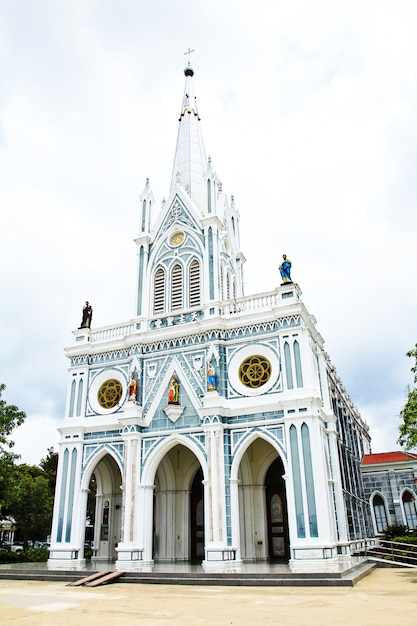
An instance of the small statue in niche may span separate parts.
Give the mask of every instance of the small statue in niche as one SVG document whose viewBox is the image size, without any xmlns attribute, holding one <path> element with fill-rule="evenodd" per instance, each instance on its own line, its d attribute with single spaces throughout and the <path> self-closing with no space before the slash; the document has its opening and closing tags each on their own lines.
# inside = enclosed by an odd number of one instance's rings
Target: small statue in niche
<svg viewBox="0 0 417 626">
<path fill-rule="evenodd" d="M 283 254 L 282 256 L 283 260 L 281 264 L 280 263 L 279 268 L 283 282 L 282 284 L 286 284 L 291 283 L 293 282 L 290 273 L 292 264 L 290 260 L 287 259 L 287 255 Z"/>
<path fill-rule="evenodd" d="M 88 301 L 86 301 L 82 312 L 82 320 L 81 324 L 79 328 L 91 328 L 91 325 L 93 309 L 92 308 Z"/>
<path fill-rule="evenodd" d="M 178 382 L 174 376 L 172 376 L 169 383 L 168 390 L 168 403 L 171 404 L 178 404 L 179 394 L 179 386 Z"/>
<path fill-rule="evenodd" d="M 128 399 L 131 400 L 136 401 L 137 397 L 137 381 L 134 376 L 134 375 L 133 371 L 131 374 L 131 378 L 128 385 Z"/>
<path fill-rule="evenodd" d="M 216 390 L 216 377 L 214 368 L 211 362 L 209 362 L 206 374 L 207 376 L 207 390 L 210 391 Z"/>
</svg>

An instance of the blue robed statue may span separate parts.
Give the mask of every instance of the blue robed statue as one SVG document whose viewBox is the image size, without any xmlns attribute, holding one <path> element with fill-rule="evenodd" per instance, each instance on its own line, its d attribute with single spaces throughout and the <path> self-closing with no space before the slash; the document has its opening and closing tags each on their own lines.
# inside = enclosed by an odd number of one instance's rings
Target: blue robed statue
<svg viewBox="0 0 417 626">
<path fill-rule="evenodd" d="M 291 266 L 292 264 L 290 260 L 287 259 L 287 255 L 283 254 L 282 256 L 283 260 L 279 267 L 283 283 L 283 284 L 288 283 L 292 283 L 291 274 L 290 276 Z"/>
</svg>

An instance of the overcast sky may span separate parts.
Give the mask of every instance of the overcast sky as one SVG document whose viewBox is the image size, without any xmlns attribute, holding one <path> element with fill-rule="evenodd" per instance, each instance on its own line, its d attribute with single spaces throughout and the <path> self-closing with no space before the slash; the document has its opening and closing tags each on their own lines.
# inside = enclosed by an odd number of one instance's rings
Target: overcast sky
<svg viewBox="0 0 417 626">
<path fill-rule="evenodd" d="M 374 452 L 397 449 L 399 414 L 412 381 L 411 362 L 404 354 L 416 344 L 417 162 L 417 2 L 413 0 L 210 0 L 0 0 L 0 257 L 1 279 L 0 316 L 0 381 L 8 386 L 2 398 L 28 413 L 26 423 L 15 431 L 16 450 L 25 462 L 38 464 L 50 446 L 56 445 L 66 397 L 68 363 L 63 349 L 74 342 L 72 331 L 80 325 L 82 305 L 87 298 L 94 307 L 93 327 L 126 321 L 135 316 L 136 249 L 133 240 L 139 228 L 139 196 L 149 176 L 157 207 L 168 194 L 184 83 L 185 50 L 192 47 L 195 86 L 206 149 L 229 197 L 233 194 L 241 215 L 241 244 L 245 258 L 245 294 L 273 290 L 280 282 L 277 266 L 284 251 L 293 262 L 292 276 L 302 289 L 304 303 L 317 320 L 327 350 L 352 399 L 370 427 Z"/>
</svg>

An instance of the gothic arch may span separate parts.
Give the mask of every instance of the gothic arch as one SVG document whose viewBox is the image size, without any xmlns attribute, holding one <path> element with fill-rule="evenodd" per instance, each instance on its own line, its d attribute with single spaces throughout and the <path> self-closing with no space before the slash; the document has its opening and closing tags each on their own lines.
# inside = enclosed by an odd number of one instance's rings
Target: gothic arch
<svg viewBox="0 0 417 626">
<path fill-rule="evenodd" d="M 253 442 L 258 438 L 263 439 L 269 443 L 276 451 L 281 458 L 286 472 L 287 472 L 287 462 L 284 448 L 282 446 L 277 439 L 262 431 L 254 431 L 240 441 L 235 451 L 230 473 L 231 480 L 237 480 L 238 478 L 239 469 L 243 456 Z"/>
<path fill-rule="evenodd" d="M 143 467 L 142 476 L 142 483 L 148 485 L 153 484 L 158 467 L 164 457 L 171 449 L 177 445 L 181 445 L 193 452 L 201 466 L 204 476 L 207 476 L 207 464 L 206 459 L 201 450 L 193 440 L 181 435 L 171 435 L 164 440 L 159 444 L 155 448 L 150 454 Z"/>
<path fill-rule="evenodd" d="M 415 528 L 417 525 L 417 510 L 415 502 L 416 502 L 416 495 L 412 489 L 406 487 L 402 491 L 400 495 L 400 502 L 401 510 L 404 522 L 410 528 Z"/>
<path fill-rule="evenodd" d="M 375 534 L 378 534 L 382 532 L 386 526 L 388 526 L 390 522 L 389 509 L 389 505 L 387 500 L 385 496 L 381 491 L 375 490 L 371 495 L 369 500 L 370 504 L 371 514 Z M 375 505 L 382 506 L 383 509 L 377 508 L 379 509 L 375 510 Z M 382 502 L 378 504 L 378 498 Z"/>
<path fill-rule="evenodd" d="M 90 480 L 93 473 L 98 464 L 107 456 L 110 456 L 116 464 L 119 470 L 121 478 L 123 475 L 123 469 L 122 465 L 120 461 L 112 450 L 107 447 L 103 447 L 95 454 L 89 459 L 86 465 L 83 469 L 83 475 L 81 483 L 81 490 L 87 490 L 89 485 Z"/>
</svg>

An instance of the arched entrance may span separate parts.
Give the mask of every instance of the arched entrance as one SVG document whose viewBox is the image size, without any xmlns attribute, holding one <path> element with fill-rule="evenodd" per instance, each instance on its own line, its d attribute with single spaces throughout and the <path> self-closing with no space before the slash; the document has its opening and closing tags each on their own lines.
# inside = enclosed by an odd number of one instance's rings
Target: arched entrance
<svg viewBox="0 0 417 626">
<path fill-rule="evenodd" d="M 284 465 L 275 448 L 267 441 L 261 438 L 256 438 L 248 447 L 242 457 L 238 474 L 239 519 L 240 549 L 241 558 L 245 561 L 255 561 L 271 559 L 289 560 L 289 541 L 287 509 L 284 475 Z"/>
<path fill-rule="evenodd" d="M 87 528 L 87 533 L 91 533 L 91 526 L 93 527 L 92 550 L 94 560 L 116 560 L 116 548 L 120 540 L 121 518 L 121 504 L 122 496 L 121 491 L 122 479 L 119 467 L 111 455 L 107 454 L 96 464 L 91 473 L 90 486 L 95 483 L 95 501 L 87 505 L 87 512 L 90 524 Z"/>
<path fill-rule="evenodd" d="M 188 561 L 192 559 L 201 560 L 204 556 L 204 501 L 202 480 L 203 476 L 199 461 L 193 452 L 183 445 L 177 444 L 167 452 L 159 464 L 155 477 L 153 557 L 157 561 Z"/>
</svg>

